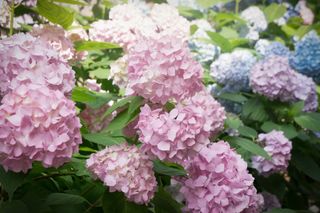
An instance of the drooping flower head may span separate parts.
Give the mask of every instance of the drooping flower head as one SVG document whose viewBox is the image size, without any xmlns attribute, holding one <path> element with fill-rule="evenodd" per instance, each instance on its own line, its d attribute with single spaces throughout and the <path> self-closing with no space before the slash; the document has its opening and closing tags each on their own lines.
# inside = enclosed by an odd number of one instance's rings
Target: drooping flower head
<svg viewBox="0 0 320 213">
<path fill-rule="evenodd" d="M 230 148 L 229 144 L 223 141 L 219 141 L 202 148 L 197 156 L 190 163 L 187 169 L 189 175 L 187 179 L 183 181 L 183 185 L 181 191 L 185 196 L 187 210 L 193 213 L 228 212 L 239 213 L 251 206 L 256 205 L 256 199 L 257 193 L 253 184 L 254 178 L 248 173 L 246 162 L 234 151 Z"/>
<path fill-rule="evenodd" d="M 58 167 L 71 159 L 73 153 L 78 152 L 78 147 L 81 142 L 80 127 L 80 122 L 76 115 L 75 104 L 66 98 L 62 92 L 51 90 L 44 86 L 30 84 L 20 86 L 3 97 L 0 108 L 0 163 L 6 170 L 10 170 L 16 172 L 27 172 L 32 166 L 32 162 L 36 161 L 40 161 L 44 167 Z"/>
<path fill-rule="evenodd" d="M 291 157 L 292 142 L 287 139 L 282 131 L 274 130 L 266 134 L 259 134 L 257 142 L 263 146 L 265 151 L 271 156 L 271 160 L 266 159 L 261 156 L 252 156 L 252 165 L 260 174 L 265 175 L 269 175 L 273 173 L 282 172 L 286 171 Z"/>
<path fill-rule="evenodd" d="M 13 89 L 23 84 L 31 83 L 41 85 L 45 85 L 54 90 L 59 90 L 65 94 L 69 94 L 74 86 L 74 72 L 68 64 L 58 56 L 57 52 L 47 43 L 28 34 L 19 33 L 14 35 L 11 37 L 0 40 L 0 95 L 4 95 Z"/>
<path fill-rule="evenodd" d="M 296 72 L 289 66 L 288 59 L 283 57 L 277 56 L 272 56 L 258 63 L 252 67 L 250 78 L 250 84 L 254 92 L 265 96 L 272 100 L 278 99 L 283 102 L 291 102 L 304 101 L 305 103 L 304 111 L 313 111 L 317 109 L 318 103 L 317 104 L 316 86 L 312 79 L 302 75 Z"/>
<path fill-rule="evenodd" d="M 143 36 L 129 52 L 128 57 L 128 87 L 126 93 L 128 95 L 137 94 L 151 101 L 151 102 L 164 104 L 169 100 L 179 101 L 192 96 L 197 92 L 203 89 L 203 86 L 201 80 L 203 71 L 201 65 L 193 59 L 186 43 L 174 36 L 166 35 L 159 35 L 159 37 L 145 38 Z"/>
<path fill-rule="evenodd" d="M 36 27 L 32 28 L 31 34 L 36 37 L 38 37 L 45 42 L 47 42 L 58 52 L 61 57 L 67 61 L 73 59 L 75 56 L 75 50 L 73 46 L 73 44 L 70 39 L 67 38 L 67 34 L 65 30 L 61 27 L 47 24 L 48 25 L 43 25 Z"/>
<path fill-rule="evenodd" d="M 211 65 L 211 76 L 220 84 L 226 86 L 229 90 L 236 91 L 241 91 L 239 90 L 245 91 L 249 90 L 249 74 L 250 70 L 255 63 L 257 59 L 249 51 L 245 50 L 236 50 L 231 53 L 225 53 L 220 55 L 218 59 L 214 61 Z"/>
<path fill-rule="evenodd" d="M 127 143 L 123 143 L 120 145 L 114 145 L 106 148 L 90 156 L 86 163 L 88 169 L 94 177 L 101 180 L 109 188 L 110 192 L 118 191 L 123 192 L 128 199 L 129 200 L 139 204 L 146 204 L 152 199 L 156 190 L 157 182 L 153 170 L 153 163 L 149 160 L 148 156 L 143 153 L 135 146 L 128 145 Z"/>
<path fill-rule="evenodd" d="M 152 110 L 147 104 L 142 108 L 137 126 L 139 130 L 139 140 L 143 143 L 142 148 L 145 152 L 162 160 L 166 160 L 175 162 L 182 163 L 187 159 L 195 155 L 200 150 L 202 146 L 209 143 L 208 139 L 210 135 L 214 135 L 222 130 L 225 118 L 225 113 L 223 108 L 209 94 L 203 92 L 195 95 L 195 96 L 180 103 L 173 109 L 169 113 L 165 112 L 160 109 Z"/>
<path fill-rule="evenodd" d="M 315 31 L 311 31 L 311 32 L 307 34 L 303 37 L 301 41 L 298 41 L 295 45 L 295 50 L 291 57 L 290 58 L 290 65 L 297 71 L 303 74 L 313 78 L 316 82 L 320 82 L 320 38 Z"/>
</svg>

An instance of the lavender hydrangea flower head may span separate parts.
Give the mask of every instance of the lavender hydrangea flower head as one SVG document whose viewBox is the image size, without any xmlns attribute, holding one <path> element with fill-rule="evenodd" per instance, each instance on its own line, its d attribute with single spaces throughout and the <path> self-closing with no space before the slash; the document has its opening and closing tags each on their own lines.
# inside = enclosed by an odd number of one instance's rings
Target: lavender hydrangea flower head
<svg viewBox="0 0 320 213">
<path fill-rule="evenodd" d="M 320 38 L 315 31 L 312 31 L 307 34 L 299 41 L 295 44 L 295 50 L 293 54 L 291 56 L 289 61 L 291 66 L 297 71 L 303 74 L 313 78 L 316 82 L 320 82 Z"/>
<path fill-rule="evenodd" d="M 223 85 L 229 89 L 227 90 L 236 91 L 246 91 L 250 90 L 249 83 L 249 74 L 250 70 L 255 63 L 256 59 L 250 51 L 244 50 L 236 50 L 231 53 L 225 53 L 220 55 L 218 59 L 214 61 L 211 65 L 211 75 L 218 83 Z"/>
<path fill-rule="evenodd" d="M 266 159 L 261 156 L 252 156 L 252 167 L 256 169 L 260 174 L 267 176 L 273 173 L 282 172 L 286 171 L 291 157 L 292 142 L 287 139 L 282 131 L 274 130 L 266 134 L 258 134 L 258 142 L 263 146 L 265 151 L 271 156 L 271 160 Z"/>
<path fill-rule="evenodd" d="M 90 156 L 86 163 L 87 168 L 95 178 L 100 179 L 105 185 L 109 187 L 110 192 L 114 192 L 116 191 L 123 192 L 130 201 L 140 204 L 147 204 L 153 197 L 156 190 L 157 183 L 154 174 L 152 161 L 139 149 L 135 146 L 128 145 L 127 143 L 123 143 L 120 145 L 114 145 L 106 148 Z"/>
<path fill-rule="evenodd" d="M 213 212 L 230 212 L 239 213 L 252 206 L 256 205 L 256 199 L 257 193 L 253 183 L 254 179 L 247 170 L 247 164 L 235 151 L 230 148 L 229 144 L 223 141 L 219 141 L 202 148 L 196 157 L 191 161 L 187 167 L 189 175 L 186 179 L 182 181 L 183 187 L 182 185 L 181 192 L 185 195 L 187 212 L 197 213 L 202 212 L 206 213 Z"/>
<path fill-rule="evenodd" d="M 3 97 L 0 108 L 0 163 L 6 170 L 10 170 L 16 172 L 27 172 L 32 166 L 32 162 L 39 161 L 45 167 L 58 167 L 71 160 L 72 154 L 78 151 L 78 146 L 82 143 L 80 132 L 80 120 L 76 116 L 75 104 L 69 100 L 59 91 L 50 90 L 45 86 L 31 84 L 26 85 L 21 85 Z"/>
</svg>

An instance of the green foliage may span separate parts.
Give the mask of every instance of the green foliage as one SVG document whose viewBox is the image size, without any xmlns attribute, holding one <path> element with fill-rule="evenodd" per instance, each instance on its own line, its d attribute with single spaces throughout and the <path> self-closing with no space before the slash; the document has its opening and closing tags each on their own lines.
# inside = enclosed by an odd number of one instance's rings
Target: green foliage
<svg viewBox="0 0 320 213">
<path fill-rule="evenodd" d="M 115 49 L 122 48 L 118 45 L 113 43 L 104 42 L 92 41 L 77 41 L 74 46 L 77 51 L 91 51 L 96 50 L 111 49 Z"/>
<path fill-rule="evenodd" d="M 173 163 L 163 162 L 159 160 L 154 160 L 153 163 L 154 167 L 154 171 L 158 173 L 163 175 L 174 176 L 184 176 L 186 175 L 186 171 L 182 167 L 178 165 Z"/>
<path fill-rule="evenodd" d="M 269 23 L 273 21 L 278 19 L 284 15 L 286 11 L 286 7 L 284 5 L 273 3 L 264 9 L 265 16 L 268 22 Z"/>
<path fill-rule="evenodd" d="M 153 201 L 155 208 L 155 213 L 169 213 L 167 212 L 174 213 L 181 213 L 181 211 L 182 205 L 173 199 L 172 196 L 161 187 L 158 187 L 158 191 L 157 191 L 153 200 Z"/>
<path fill-rule="evenodd" d="M 15 191 L 23 184 L 25 183 L 25 175 L 21 173 L 17 173 L 11 172 L 10 171 L 6 172 L 1 166 L 0 168 L 0 179 L 1 187 L 8 193 L 9 197 L 10 201 L 11 200 L 13 196 Z"/>
<path fill-rule="evenodd" d="M 46 18 L 51 22 L 59 25 L 66 29 L 73 23 L 74 17 L 74 13 L 70 11 L 66 8 L 47 0 L 38 0 L 37 3 L 37 10 L 40 15 Z"/>
<path fill-rule="evenodd" d="M 320 113 L 307 113 L 300 115 L 294 118 L 295 121 L 300 127 L 314 131 L 320 131 Z"/>
<path fill-rule="evenodd" d="M 101 133 L 97 133 L 83 134 L 83 137 L 87 140 L 92 142 L 95 143 L 106 146 L 109 146 L 123 143 L 124 141 L 125 143 L 125 138 L 121 137 L 114 137 L 107 132 L 103 132 Z"/>
</svg>

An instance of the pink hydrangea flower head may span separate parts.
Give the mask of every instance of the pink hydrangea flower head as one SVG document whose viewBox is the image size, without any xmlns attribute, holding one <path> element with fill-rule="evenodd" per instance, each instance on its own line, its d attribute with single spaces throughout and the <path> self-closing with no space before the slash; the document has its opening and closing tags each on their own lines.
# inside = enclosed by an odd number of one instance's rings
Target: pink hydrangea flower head
<svg viewBox="0 0 320 213">
<path fill-rule="evenodd" d="M 153 170 L 153 164 L 145 154 L 135 146 L 131 146 L 124 142 L 123 144 L 110 146 L 96 153 L 91 155 L 87 162 L 87 169 L 91 172 L 94 177 L 103 181 L 106 186 L 108 186 L 111 192 L 118 191 L 123 192 L 128 199 L 129 200 L 139 204 L 146 204 L 153 198 L 157 185 Z"/>
<path fill-rule="evenodd" d="M 145 105 L 141 110 L 137 127 L 139 128 L 139 139 L 143 144 L 142 149 L 149 154 L 162 160 L 166 160 L 184 164 L 184 161 L 193 156 L 203 147 L 201 146 L 208 144 L 210 135 L 215 134 L 222 130 L 225 118 L 225 112 L 222 106 L 208 94 L 203 92 L 197 94 L 193 97 L 180 104 L 168 113 L 161 110 L 162 109 L 151 110 L 149 106 Z"/>
<path fill-rule="evenodd" d="M 265 211 L 263 211 L 264 207 L 264 198 L 262 194 L 260 193 L 258 193 L 258 195 L 257 193 L 255 197 L 254 195 L 254 200 L 253 204 L 243 211 L 242 213 L 260 213 Z"/>
<path fill-rule="evenodd" d="M 272 100 L 278 99 L 283 102 L 291 102 L 304 101 L 305 103 L 304 111 L 315 111 L 318 106 L 316 91 L 316 85 L 311 78 L 305 76 L 294 71 L 290 66 L 287 58 L 279 56 L 272 56 L 259 62 L 252 67 L 250 75 L 250 84 L 254 92 L 265 96 Z"/>
<path fill-rule="evenodd" d="M 311 9 L 307 6 L 307 1 L 305 0 L 300 0 L 296 6 L 295 10 L 296 9 L 299 12 L 302 19 L 304 23 L 304 24 L 309 25 L 311 25 L 313 23 L 315 15 L 314 14 Z"/>
<path fill-rule="evenodd" d="M 263 157 L 259 156 L 252 156 L 252 166 L 261 174 L 267 176 L 273 173 L 286 171 L 291 157 L 292 142 L 287 139 L 282 131 L 274 130 L 266 134 L 259 134 L 258 138 L 258 142 L 263 146 L 265 151 L 269 154 L 272 159 L 268 160 Z"/>
<path fill-rule="evenodd" d="M 65 94 L 69 94 L 74 86 L 74 72 L 66 62 L 60 58 L 56 51 L 47 43 L 28 34 L 19 33 L 14 35 L 11 37 L 0 40 L 0 95 L 4 95 L 13 89 L 23 84 L 33 83 L 34 84 L 45 85 L 54 90 L 59 90 Z"/>
<path fill-rule="evenodd" d="M 70 39 L 68 39 L 66 31 L 62 28 L 58 26 L 52 25 L 46 24 L 48 25 L 43 25 L 36 27 L 32 28 L 31 34 L 36 37 L 38 37 L 42 40 L 49 43 L 55 50 L 59 52 L 59 54 L 63 59 L 67 61 L 73 59 L 75 56 L 75 50 L 73 46 L 73 44 Z"/>
<path fill-rule="evenodd" d="M 97 83 L 96 79 L 86 79 L 85 81 L 85 85 L 88 89 L 92 91 L 99 92 L 103 89 L 101 89 L 101 84 L 99 83 Z"/>
<path fill-rule="evenodd" d="M 109 18 L 112 20 L 116 20 L 131 21 L 132 19 L 136 19 L 140 20 L 141 17 L 143 17 L 143 13 L 136 7 L 132 4 L 121 4 L 113 7 L 111 9 L 109 13 Z"/>
<path fill-rule="evenodd" d="M 71 159 L 73 153 L 78 152 L 78 147 L 81 142 L 80 127 L 80 122 L 76 115 L 75 104 L 64 96 L 64 94 L 58 91 L 51 90 L 44 86 L 30 84 L 28 85 L 22 85 L 17 88 L 3 97 L 0 109 L 0 162 L 6 170 L 10 170 L 15 172 L 26 171 L 32 167 L 32 161 L 40 161 L 44 167 L 58 167 Z"/>
<path fill-rule="evenodd" d="M 201 65 L 193 59 L 191 54 L 185 42 L 173 35 L 160 35 L 149 38 L 141 37 L 134 47 L 129 51 L 128 58 L 128 87 L 126 93 L 128 95 L 137 94 L 155 103 L 160 103 L 164 104 L 169 100 L 179 101 L 192 96 L 197 92 L 202 90 L 203 86 L 201 80 L 203 71 Z"/>
<path fill-rule="evenodd" d="M 181 191 L 185 196 L 187 209 L 193 213 L 210 213 L 214 212 L 239 213 L 253 205 L 256 205 L 256 199 L 257 193 L 253 184 L 254 178 L 248 173 L 246 162 L 235 151 L 230 148 L 229 144 L 223 141 L 219 141 L 202 148 L 197 156 L 190 163 L 187 168 L 189 175 L 187 179 L 183 181 L 183 185 Z"/>
<path fill-rule="evenodd" d="M 81 26 L 77 25 L 76 24 L 73 28 L 67 31 L 66 30 L 66 35 L 69 40 L 73 43 L 79 41 L 85 41 L 89 40 L 89 37 L 87 33 Z M 88 53 L 87 51 L 76 51 L 75 54 L 74 59 L 77 61 L 83 60 L 87 57 Z"/>
</svg>

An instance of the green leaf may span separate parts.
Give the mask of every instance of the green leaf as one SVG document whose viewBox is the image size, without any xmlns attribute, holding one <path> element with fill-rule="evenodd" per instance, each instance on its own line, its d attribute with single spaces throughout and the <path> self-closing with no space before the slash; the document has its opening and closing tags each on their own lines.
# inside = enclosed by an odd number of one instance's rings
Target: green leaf
<svg viewBox="0 0 320 213">
<path fill-rule="evenodd" d="M 307 113 L 303 114 L 294 118 L 295 121 L 300 127 L 314 131 L 320 131 L 320 113 Z"/>
<path fill-rule="evenodd" d="M 110 123 L 107 128 L 107 131 L 112 131 L 122 129 L 126 126 L 138 115 L 138 111 L 137 110 L 133 113 L 129 113 L 128 109 L 119 113 Z"/>
<path fill-rule="evenodd" d="M 205 8 L 209 8 L 219 3 L 227 3 L 232 1 L 234 0 L 196 0 L 199 5 Z"/>
<path fill-rule="evenodd" d="M 53 3 L 47 0 L 38 0 L 37 3 L 37 10 L 40 15 L 46 18 L 51 22 L 59 25 L 66 29 L 73 23 L 74 15 L 75 14 L 64 7 L 61 6 Z"/>
<path fill-rule="evenodd" d="M 192 9 L 192 8 L 180 6 L 179 8 L 178 6 L 178 10 L 180 15 L 185 17 L 192 18 L 201 19 L 203 17 L 203 13 L 197 10 Z"/>
<path fill-rule="evenodd" d="M 263 157 L 267 159 L 271 159 L 267 152 L 261 147 L 257 144 L 247 139 L 239 137 L 230 137 L 229 140 L 230 142 L 234 143 L 244 149 L 254 154 L 254 155 L 258 155 Z"/>
<path fill-rule="evenodd" d="M 1 166 L 0 169 L 0 179 L 1 187 L 8 193 L 10 201 L 12 198 L 14 193 L 20 186 L 24 184 L 25 180 L 25 175 L 21 173 L 15 173 L 10 171 L 6 172 Z"/>
<path fill-rule="evenodd" d="M 249 99 L 243 106 L 243 107 L 242 115 L 245 117 L 255 121 L 259 121 L 261 122 L 267 120 L 269 116 L 262 102 L 258 99 Z"/>
<path fill-rule="evenodd" d="M 235 30 L 230 27 L 223 27 L 220 33 L 222 36 L 228 39 L 235 39 L 239 37 L 239 36 L 236 30 Z"/>
<path fill-rule="evenodd" d="M 102 200 L 103 211 L 106 213 L 145 213 L 149 212 L 147 206 L 143 205 L 138 205 L 132 202 L 127 201 L 123 193 L 119 192 L 113 192 L 111 193 L 107 191 L 109 190 L 105 190 Z"/>
<path fill-rule="evenodd" d="M 160 174 L 171 176 L 184 176 L 186 175 L 186 171 L 180 166 L 176 164 L 170 163 L 166 163 L 159 160 L 154 160 L 153 163 L 154 167 L 154 171 Z"/>
<path fill-rule="evenodd" d="M 143 98 L 138 96 L 134 96 L 134 97 L 131 101 L 129 105 L 128 112 L 130 114 L 134 113 L 139 107 L 140 109 L 140 106 L 144 103 L 144 99 Z"/>
<path fill-rule="evenodd" d="M 243 38 L 239 38 L 237 39 L 232 39 L 229 41 L 231 45 L 232 49 L 234 49 L 241 46 L 248 44 L 250 41 L 250 40 Z"/>
<path fill-rule="evenodd" d="M 113 137 L 107 132 L 103 132 L 101 133 L 83 134 L 83 136 L 85 139 L 94 143 L 106 146 L 109 146 L 123 143 L 124 141 L 125 143 L 125 139 L 121 137 Z"/>
<path fill-rule="evenodd" d="M 239 16 L 235 14 L 229 13 L 217 13 L 213 18 L 215 22 L 222 22 L 227 23 L 233 21 L 237 21 L 243 24 L 244 24 L 247 22 L 244 20 Z"/>
<path fill-rule="evenodd" d="M 274 123 L 270 121 L 267 121 L 266 123 L 265 121 L 261 127 L 262 130 L 267 133 L 272 131 L 273 130 L 278 130 L 283 131 L 285 136 L 289 139 L 295 138 L 298 134 L 298 133 L 293 125 L 289 124 L 285 125 L 281 125 Z"/>
<path fill-rule="evenodd" d="M 310 177 L 317 181 L 320 181 L 320 168 L 319 166 L 309 155 L 302 153 L 295 151 L 297 152 L 293 152 L 291 162 L 295 165 L 297 169 L 301 171 Z"/>
<path fill-rule="evenodd" d="M 240 119 L 238 117 L 234 116 L 227 116 L 227 120 L 226 118 L 225 123 L 227 126 L 228 127 L 234 129 L 238 129 L 242 123 Z"/>
<path fill-rule="evenodd" d="M 78 102 L 85 103 L 83 104 L 88 104 L 91 108 L 95 108 L 95 109 L 100 107 L 107 103 L 111 100 L 113 100 L 114 96 L 112 94 L 108 93 L 100 93 L 92 91 L 84 87 L 75 87 L 72 92 L 72 100 Z"/>
<path fill-rule="evenodd" d="M 113 112 L 119 108 L 123 107 L 129 103 L 134 99 L 135 99 L 136 96 L 129 96 L 129 97 L 122 99 L 119 101 L 115 103 L 109 108 L 108 109 L 103 116 L 104 117 L 105 117 L 109 115 Z"/>
<path fill-rule="evenodd" d="M 280 4 L 273 3 L 264 9 L 264 13 L 268 22 L 269 23 L 275 20 L 280 18 L 284 15 L 286 11 L 286 7 L 285 6 Z"/>
<path fill-rule="evenodd" d="M 221 48 L 222 52 L 230 52 L 232 49 L 232 47 L 229 41 L 224 37 L 219 34 L 219 33 L 207 31 L 207 33 L 210 38 L 215 45 L 217 45 Z"/>
<path fill-rule="evenodd" d="M 87 5 L 87 3 L 81 1 L 75 0 L 53 0 L 54 2 L 65 3 L 74 5 L 78 5 L 83 6 Z"/>
<path fill-rule="evenodd" d="M 49 205 L 63 205 L 67 204 L 70 205 L 75 204 L 79 204 L 83 203 L 88 202 L 86 199 L 78 195 L 62 193 L 51 193 L 53 194 L 49 194 L 46 200 L 46 204 Z"/>
<path fill-rule="evenodd" d="M 238 129 L 239 133 L 243 136 L 244 136 L 248 137 L 252 139 L 252 138 L 256 138 L 257 137 L 257 133 L 256 130 L 255 130 L 252 128 L 245 126 L 240 126 Z"/>
<path fill-rule="evenodd" d="M 111 49 L 115 49 L 122 48 L 117 44 L 107 42 L 89 41 L 78 41 L 74 43 L 74 46 L 77 51 L 91 51 L 96 50 Z"/>
<path fill-rule="evenodd" d="M 29 212 L 28 209 L 27 205 L 22 201 L 20 200 L 12 200 L 14 201 L 3 202 L 0 206 L 0 212 L 3 213 L 27 213 Z"/>
<path fill-rule="evenodd" d="M 271 210 L 266 212 L 267 213 L 296 213 L 297 211 L 289 209 L 288 209 L 275 208 Z"/>
<path fill-rule="evenodd" d="M 293 104 L 292 105 L 290 108 L 289 114 L 294 117 L 295 116 L 299 115 L 303 110 L 304 106 L 304 101 L 301 101 L 297 102 Z"/>
<path fill-rule="evenodd" d="M 192 35 L 198 30 L 198 26 L 194 24 L 190 26 L 190 35 Z"/>
<path fill-rule="evenodd" d="M 247 98 L 244 96 L 240 94 L 230 93 L 223 93 L 218 96 L 218 97 L 222 99 L 228 100 L 239 103 L 243 103 L 243 102 L 247 101 Z"/>
<path fill-rule="evenodd" d="M 89 76 L 92 78 L 103 79 L 108 79 L 109 71 L 110 70 L 105 68 L 99 67 L 98 68 L 89 72 Z"/>
<path fill-rule="evenodd" d="M 182 204 L 178 203 L 177 201 L 172 198 L 172 196 L 161 187 L 158 187 L 158 191 L 157 191 L 153 200 L 153 201 L 155 208 L 155 213 L 181 213 Z"/>
</svg>

